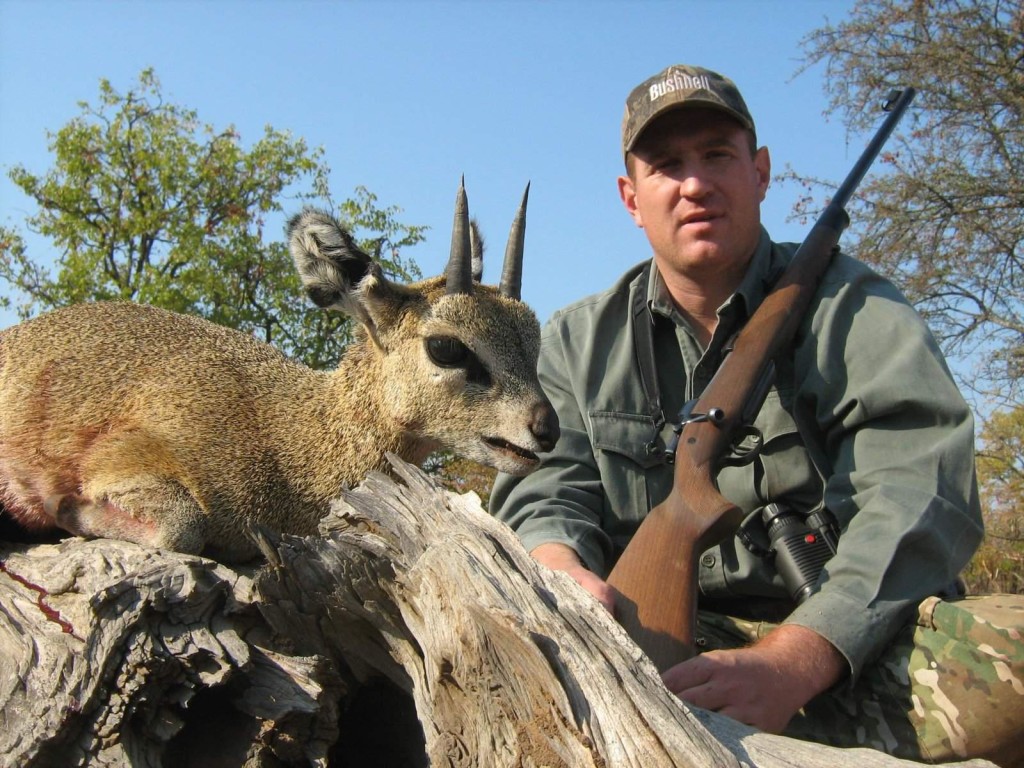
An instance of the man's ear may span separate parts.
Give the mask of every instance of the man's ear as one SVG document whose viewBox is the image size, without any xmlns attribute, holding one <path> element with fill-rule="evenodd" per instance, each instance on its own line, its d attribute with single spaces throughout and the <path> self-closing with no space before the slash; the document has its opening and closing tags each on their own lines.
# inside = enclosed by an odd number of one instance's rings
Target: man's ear
<svg viewBox="0 0 1024 768">
<path fill-rule="evenodd" d="M 635 182 L 628 176 L 619 176 L 617 180 L 618 186 L 619 194 L 624 206 L 638 227 L 643 228 L 643 223 L 641 215 L 637 208 Z"/>
<path fill-rule="evenodd" d="M 759 200 L 764 201 L 771 177 L 771 163 L 769 150 L 766 146 L 762 146 L 755 152 L 754 161 L 755 170 L 758 176 Z"/>
</svg>

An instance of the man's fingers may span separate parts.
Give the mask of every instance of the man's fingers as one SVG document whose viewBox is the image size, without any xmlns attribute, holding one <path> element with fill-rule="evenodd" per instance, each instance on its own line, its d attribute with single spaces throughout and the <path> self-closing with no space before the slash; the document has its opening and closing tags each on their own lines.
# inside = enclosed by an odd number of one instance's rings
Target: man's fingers
<svg viewBox="0 0 1024 768">
<path fill-rule="evenodd" d="M 781 732 L 795 710 L 782 691 L 777 671 L 748 649 L 727 651 L 710 651 L 671 668 L 661 677 L 667 688 L 682 700 L 694 706 L 724 714 L 736 720 L 769 732 Z"/>
<path fill-rule="evenodd" d="M 601 603 L 608 611 L 614 615 L 615 600 L 612 588 L 604 581 L 584 567 L 580 566 L 565 570 L 570 576 Z"/>
<path fill-rule="evenodd" d="M 687 689 L 675 694 L 682 700 L 694 706 L 711 711 L 719 711 L 729 706 L 728 697 L 720 686 L 715 686 L 712 682 Z"/>
<path fill-rule="evenodd" d="M 696 656 L 669 669 L 662 676 L 663 682 L 668 689 L 677 695 L 682 696 L 683 692 L 690 690 L 707 683 L 711 676 L 713 668 L 703 656 Z"/>
</svg>

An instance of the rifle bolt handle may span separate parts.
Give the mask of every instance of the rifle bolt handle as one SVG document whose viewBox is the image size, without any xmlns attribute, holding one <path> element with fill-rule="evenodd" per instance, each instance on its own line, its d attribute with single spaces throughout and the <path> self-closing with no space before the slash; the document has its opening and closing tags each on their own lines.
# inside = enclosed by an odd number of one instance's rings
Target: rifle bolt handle
<svg viewBox="0 0 1024 768">
<path fill-rule="evenodd" d="M 691 413 L 679 426 L 679 432 L 687 424 L 708 421 L 715 423 L 721 423 L 725 418 L 725 412 L 720 408 L 714 407 L 709 409 L 706 414 L 698 413 Z"/>
</svg>

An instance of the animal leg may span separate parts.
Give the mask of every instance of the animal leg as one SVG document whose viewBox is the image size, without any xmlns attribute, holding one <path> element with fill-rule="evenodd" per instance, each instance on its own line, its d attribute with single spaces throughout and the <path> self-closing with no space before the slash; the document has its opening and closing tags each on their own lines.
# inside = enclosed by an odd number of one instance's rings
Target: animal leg
<svg viewBox="0 0 1024 768">
<path fill-rule="evenodd" d="M 206 516 L 192 495 L 177 482 L 153 478 L 133 478 L 105 486 L 90 485 L 87 493 L 54 495 L 44 500 L 43 509 L 59 527 L 75 535 L 125 540 L 148 546 L 195 554 L 201 553 L 206 541 Z"/>
</svg>

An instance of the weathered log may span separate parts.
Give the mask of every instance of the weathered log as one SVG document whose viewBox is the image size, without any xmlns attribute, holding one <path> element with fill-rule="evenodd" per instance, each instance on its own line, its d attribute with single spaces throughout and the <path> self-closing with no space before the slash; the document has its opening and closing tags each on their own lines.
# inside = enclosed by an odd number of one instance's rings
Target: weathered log
<svg viewBox="0 0 1024 768">
<path fill-rule="evenodd" d="M 268 563 L 244 568 L 109 540 L 0 545 L 0 766 L 320 765 L 343 766 L 736 766 L 875 767 L 913 765 L 871 750 L 839 750 L 757 732 L 722 716 L 684 706 L 663 687 L 652 664 L 604 610 L 570 579 L 537 566 L 510 531 L 483 512 L 475 496 L 450 495 L 415 467 L 391 459 L 404 484 L 378 473 L 341 497 L 316 538 L 278 537 L 254 531 Z M 992 766 L 976 759 L 960 766 Z"/>
</svg>

